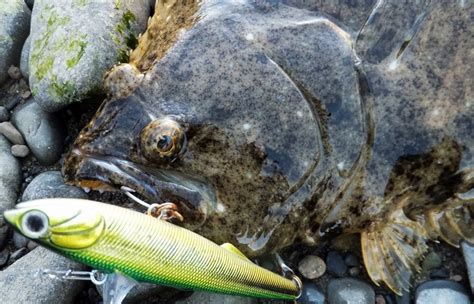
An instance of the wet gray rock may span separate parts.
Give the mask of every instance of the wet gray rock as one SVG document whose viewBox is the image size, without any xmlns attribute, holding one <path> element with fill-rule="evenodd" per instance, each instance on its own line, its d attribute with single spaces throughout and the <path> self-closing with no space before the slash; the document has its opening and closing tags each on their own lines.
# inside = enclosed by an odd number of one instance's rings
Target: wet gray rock
<svg viewBox="0 0 474 304">
<path fill-rule="evenodd" d="M 27 156 L 29 154 L 29 150 L 27 146 L 23 145 L 13 145 L 11 149 L 11 152 L 13 156 L 22 158 Z"/>
<path fill-rule="evenodd" d="M 367 19 L 377 2 L 376 0 L 339 1 L 327 0 L 283 0 L 284 3 L 301 8 L 312 10 L 319 11 L 333 17 L 342 23 L 340 25 L 345 27 L 355 35 L 362 27 L 366 23 Z"/>
<path fill-rule="evenodd" d="M 309 279 L 313 279 L 317 278 L 321 276 L 325 273 L 326 269 L 326 265 L 322 259 L 320 257 L 312 255 L 308 255 L 299 262 L 298 268 L 299 272 L 306 278 Z"/>
<path fill-rule="evenodd" d="M 301 296 L 298 300 L 299 303 L 312 304 L 324 304 L 325 302 L 325 298 L 324 293 L 319 290 L 314 284 L 310 282 L 305 282 L 303 290 Z"/>
<path fill-rule="evenodd" d="M 329 282 L 327 294 L 328 294 L 328 303 L 331 304 L 373 304 L 375 301 L 375 294 L 373 290 L 370 285 L 361 281 L 353 279 L 347 278 L 342 279 L 334 279 Z"/>
<path fill-rule="evenodd" d="M 61 2 L 45 0 L 37 0 L 32 16 L 31 49 L 29 58 L 30 78 L 30 84 L 33 95 L 38 103 L 46 110 L 55 111 L 72 102 L 78 101 L 91 94 L 102 92 L 102 78 L 104 73 L 119 61 L 128 61 L 127 53 L 133 46 L 139 33 L 145 30 L 149 13 L 148 0 L 130 1 L 74 1 L 65 5 Z"/>
<path fill-rule="evenodd" d="M 10 256 L 10 253 L 8 249 L 4 249 L 0 251 L 0 267 L 2 267 L 7 263 Z"/>
<path fill-rule="evenodd" d="M 8 233 L 8 226 L 1 218 L 0 220 L 0 248 L 3 248 L 3 246 L 7 237 Z"/>
<path fill-rule="evenodd" d="M 462 242 L 462 249 L 469 277 L 470 284 L 472 293 L 474 294 L 474 245 L 472 245 L 466 242 Z"/>
<path fill-rule="evenodd" d="M 62 177 L 61 173 L 57 171 L 47 171 L 49 172 L 44 172 L 35 177 L 27 187 L 24 192 L 22 196 L 22 201 L 26 201 L 45 198 L 72 198 L 87 199 L 87 194 L 81 189 L 77 187 L 65 184 Z"/>
<path fill-rule="evenodd" d="M 228 296 L 226 295 L 210 293 L 202 292 L 194 292 L 191 296 L 185 299 L 179 300 L 174 303 L 179 304 L 199 304 L 203 303 L 212 304 L 250 304 L 259 303 L 256 299 L 245 297 Z"/>
<path fill-rule="evenodd" d="M 21 52 L 20 67 L 21 72 L 23 76 L 27 79 L 29 79 L 29 63 L 30 43 L 30 37 L 29 35 L 24 44 Z"/>
<path fill-rule="evenodd" d="M 7 73 L 8 69 L 11 65 L 18 65 L 20 58 L 21 48 L 28 35 L 29 31 L 31 12 L 24 2 L 23 0 L 10 0 L 5 2 L 3 0 L 0 6 L 0 84 L 4 82 L 8 77 Z"/>
<path fill-rule="evenodd" d="M 57 117 L 56 115 L 45 111 L 31 98 L 27 103 L 16 108 L 12 116 L 12 122 L 19 130 L 24 137 L 32 153 L 42 165 L 50 165 L 58 161 L 63 150 L 64 133 L 61 121 Z"/>
<path fill-rule="evenodd" d="M 0 123 L 0 134 L 1 134 L 7 138 L 12 144 L 17 145 L 21 145 L 25 144 L 23 137 L 16 127 L 9 122 L 4 122 Z"/>
<path fill-rule="evenodd" d="M 26 237 L 19 233 L 15 231 L 13 233 L 13 243 L 16 249 L 19 249 L 27 246 L 28 240 Z"/>
<path fill-rule="evenodd" d="M 2 303 L 72 303 L 75 295 L 81 291 L 84 285 L 83 281 L 69 280 L 60 280 L 52 279 L 46 276 L 38 275 L 40 270 L 45 269 L 65 270 L 70 269 L 80 270 L 86 267 L 60 256 L 42 247 L 38 247 L 11 265 L 5 270 L 0 273 L 0 286 L 8 286 L 8 288 L 0 288 L 0 298 Z"/>
<path fill-rule="evenodd" d="M 463 304 L 467 304 L 471 303 L 471 302 L 467 293 L 463 286 L 457 283 L 451 281 L 439 280 L 429 281 L 422 284 L 416 289 L 415 300 L 415 304 L 441 304 L 450 303 Z"/>
<path fill-rule="evenodd" d="M 9 118 L 9 112 L 5 107 L 1 106 L 0 106 L 0 122 L 3 122 L 8 120 Z"/>
<path fill-rule="evenodd" d="M 432 251 L 433 252 L 428 253 L 422 263 L 422 268 L 423 272 L 427 273 L 432 270 L 441 266 L 442 262 L 441 258 L 436 252 Z"/>
<path fill-rule="evenodd" d="M 342 256 L 336 251 L 330 251 L 327 255 L 326 260 L 327 270 L 330 274 L 341 277 L 345 275 L 347 271 L 347 267 Z"/>
<path fill-rule="evenodd" d="M 0 214 L 2 214 L 5 210 L 13 207 L 17 199 L 18 192 L 20 187 L 21 179 L 21 167 L 19 161 L 15 157 L 11 155 L 11 148 L 10 144 L 6 138 L 2 135 L 0 135 L 0 205 Z"/>
</svg>

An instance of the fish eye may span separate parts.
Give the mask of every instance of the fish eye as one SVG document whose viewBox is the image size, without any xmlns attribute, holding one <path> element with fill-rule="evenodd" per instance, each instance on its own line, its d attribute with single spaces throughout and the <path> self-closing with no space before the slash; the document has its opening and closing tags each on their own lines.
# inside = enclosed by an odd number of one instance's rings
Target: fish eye
<svg viewBox="0 0 474 304">
<path fill-rule="evenodd" d="M 49 226 L 49 220 L 47 216 L 43 212 L 36 210 L 32 210 L 34 211 L 30 211 L 23 215 L 21 222 L 21 229 L 24 234 L 28 237 L 34 239 L 39 238 L 45 236 L 48 230 Z"/>
<path fill-rule="evenodd" d="M 186 138 L 184 130 L 180 124 L 171 118 L 166 117 L 151 121 L 141 132 L 140 137 L 140 148 L 144 155 L 149 161 L 158 162 L 165 160 L 174 160 L 184 148 L 186 142 Z"/>
<path fill-rule="evenodd" d="M 173 142 L 171 137 L 167 135 L 164 135 L 160 137 L 157 143 L 157 149 L 158 149 L 163 152 L 166 152 L 173 148 Z"/>
</svg>

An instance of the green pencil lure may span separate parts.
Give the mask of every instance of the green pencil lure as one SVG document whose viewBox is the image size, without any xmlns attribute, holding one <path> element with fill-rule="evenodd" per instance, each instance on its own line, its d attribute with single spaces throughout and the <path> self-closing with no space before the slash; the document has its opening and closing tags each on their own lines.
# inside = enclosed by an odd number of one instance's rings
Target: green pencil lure
<svg viewBox="0 0 474 304">
<path fill-rule="evenodd" d="M 173 287 L 252 297 L 296 300 L 300 291 L 297 283 L 258 266 L 252 262 L 230 244 L 219 246 L 197 234 L 173 224 L 127 209 L 111 205 L 86 200 L 66 199 L 45 199 L 18 204 L 16 209 L 5 211 L 4 218 L 23 235 L 67 257 L 107 273 L 118 272 L 139 282 L 149 282 Z"/>
</svg>

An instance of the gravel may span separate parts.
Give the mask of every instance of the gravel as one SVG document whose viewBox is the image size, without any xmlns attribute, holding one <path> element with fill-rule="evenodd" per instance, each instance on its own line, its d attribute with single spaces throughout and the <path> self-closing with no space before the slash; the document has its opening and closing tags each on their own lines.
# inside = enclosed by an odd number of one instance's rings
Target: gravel
<svg viewBox="0 0 474 304">
<path fill-rule="evenodd" d="M 328 289 L 328 303 L 331 304 L 373 304 L 375 301 L 375 294 L 373 290 L 370 285 L 361 281 L 353 279 L 347 278 L 341 279 L 334 279 L 329 282 Z"/>
<path fill-rule="evenodd" d="M 2 214 L 5 210 L 13 207 L 17 199 L 18 192 L 20 188 L 21 178 L 21 167 L 19 161 L 15 157 L 11 155 L 11 147 L 9 142 L 4 136 L 0 135 L 0 205 L 0 214 Z"/>
<path fill-rule="evenodd" d="M 22 158 L 26 157 L 29 153 L 29 148 L 25 145 L 13 145 L 11 148 L 11 152 L 13 156 Z"/>
<path fill-rule="evenodd" d="M 422 284 L 416 289 L 415 304 L 443 304 L 450 303 L 463 304 L 467 304 L 471 303 L 468 295 L 466 291 L 463 286 L 459 284 L 452 281 L 438 280 L 433 281 L 429 281 Z"/>
<path fill-rule="evenodd" d="M 3 122 L 1 123 L 0 124 L 0 134 L 4 135 L 12 144 L 17 145 L 23 145 L 26 143 L 25 142 L 21 134 L 18 130 L 12 123 L 8 122 Z"/>
<path fill-rule="evenodd" d="M 320 257 L 312 255 L 308 255 L 300 261 L 299 266 L 298 264 L 298 269 L 303 276 L 308 279 L 315 279 L 322 276 L 325 272 L 326 270 L 326 266 L 324 262 Z"/>
</svg>

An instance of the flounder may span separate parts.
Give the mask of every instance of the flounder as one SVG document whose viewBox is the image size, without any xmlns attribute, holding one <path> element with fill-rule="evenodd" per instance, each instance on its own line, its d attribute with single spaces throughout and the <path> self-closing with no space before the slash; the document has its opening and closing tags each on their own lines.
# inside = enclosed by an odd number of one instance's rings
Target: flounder
<svg viewBox="0 0 474 304">
<path fill-rule="evenodd" d="M 473 211 L 474 164 L 472 70 L 474 40 L 470 20 L 473 6 L 430 2 L 414 5 L 390 2 L 386 5 L 375 4 L 361 31 L 354 32 L 324 13 L 304 9 L 304 5 L 277 1 L 157 1 L 156 11 L 131 58 L 130 64 L 114 68 L 105 79 L 111 95 L 102 105 L 93 119 L 81 132 L 62 170 L 67 181 L 92 189 L 113 190 L 127 185 L 152 203 L 173 202 L 184 217 L 184 226 L 218 243 L 230 242 L 250 257 L 276 251 L 297 241 L 314 246 L 329 232 L 360 233 L 363 257 L 369 274 L 375 283 L 384 282 L 397 294 L 408 288 L 410 275 L 427 249 L 426 240 L 441 237 L 455 246 L 463 239 L 474 242 Z M 403 17 L 383 21 L 384 16 L 402 13 Z"/>
</svg>

